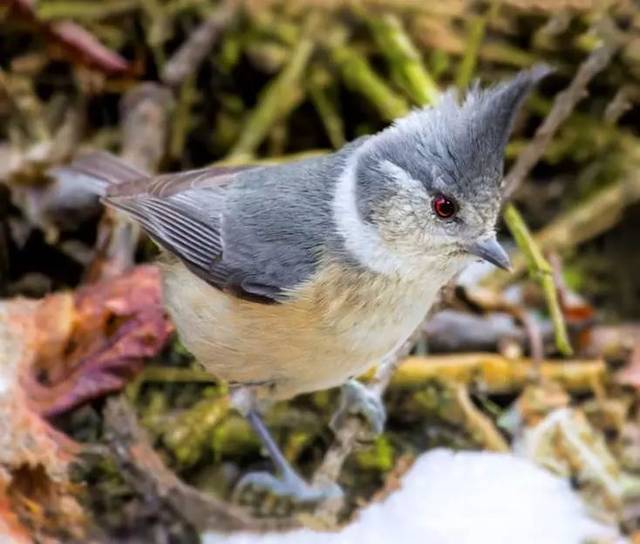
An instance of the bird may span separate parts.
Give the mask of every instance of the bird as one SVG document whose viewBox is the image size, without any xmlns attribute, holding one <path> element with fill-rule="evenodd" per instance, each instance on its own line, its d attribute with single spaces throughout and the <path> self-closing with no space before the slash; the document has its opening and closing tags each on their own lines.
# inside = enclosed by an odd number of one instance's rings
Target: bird
<svg viewBox="0 0 640 544">
<path fill-rule="evenodd" d="M 182 343 L 207 371 L 230 384 L 232 404 L 246 416 L 272 459 L 276 472 L 246 473 L 237 488 L 256 487 L 300 503 L 316 503 L 341 492 L 335 484 L 317 488 L 306 482 L 289 464 L 261 418 L 262 408 L 270 403 L 314 391 L 343 386 L 347 392 L 343 410 L 360 410 L 377 433 L 384 425 L 384 408 L 356 378 L 407 340 L 424 319 L 442 287 L 472 261 L 481 259 L 508 270 L 510 258 L 496 239 L 496 226 L 502 203 L 504 153 L 517 112 L 534 85 L 550 71 L 546 66 L 535 66 L 486 89 L 475 83 L 461 100 L 454 91 L 445 92 L 435 105 L 415 109 L 376 134 L 361 137 L 330 154 L 274 165 L 213 166 L 182 172 L 152 176 L 103 151 L 90 152 L 51 172 L 54 177 L 70 178 L 96 190 L 104 204 L 120 211 L 139 224 L 163 251 L 160 259 L 165 303 Z"/>
</svg>

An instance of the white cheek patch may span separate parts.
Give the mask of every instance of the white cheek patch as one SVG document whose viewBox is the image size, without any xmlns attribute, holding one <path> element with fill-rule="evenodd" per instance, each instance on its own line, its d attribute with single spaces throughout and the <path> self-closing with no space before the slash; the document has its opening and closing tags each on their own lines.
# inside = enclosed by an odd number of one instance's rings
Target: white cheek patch
<svg viewBox="0 0 640 544">
<path fill-rule="evenodd" d="M 402 272 L 408 264 L 405 259 L 389 250 L 383 242 L 375 227 L 364 222 L 358 210 L 356 199 L 356 182 L 355 173 L 359 152 L 356 152 L 348 161 L 336 184 L 336 191 L 333 202 L 333 212 L 335 224 L 339 233 L 344 240 L 345 246 L 349 254 L 354 257 L 365 267 L 375 272 L 387 275 L 395 275 Z"/>
<path fill-rule="evenodd" d="M 394 250 L 385 244 L 376 228 L 363 220 L 359 212 L 356 199 L 356 180 L 355 173 L 358 156 L 357 152 L 348 161 L 338 181 L 333 202 L 333 212 L 335 224 L 339 234 L 343 238 L 347 252 L 363 266 L 374 272 L 385 275 L 405 278 L 409 280 L 424 280 L 425 271 L 431 271 L 430 281 L 442 285 L 465 264 L 462 259 L 447 259 L 443 261 L 442 256 L 433 256 L 426 254 L 419 257 L 413 251 L 406 254 Z M 428 194 L 422 183 L 414 179 L 403 169 L 388 160 L 379 165 L 398 183 L 403 192 L 409 191 L 415 195 L 418 190 L 427 198 Z"/>
</svg>

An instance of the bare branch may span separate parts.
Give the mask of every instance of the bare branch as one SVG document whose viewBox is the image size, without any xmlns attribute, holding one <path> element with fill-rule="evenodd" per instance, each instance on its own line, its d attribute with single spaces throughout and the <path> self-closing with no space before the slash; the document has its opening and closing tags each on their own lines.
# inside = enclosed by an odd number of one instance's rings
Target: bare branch
<svg viewBox="0 0 640 544">
<path fill-rule="evenodd" d="M 124 96 L 121 101 L 122 133 L 122 147 L 121 154 L 123 159 L 144 171 L 153 172 L 157 169 L 164 153 L 168 126 L 168 117 L 172 99 L 169 90 L 163 86 L 148 82 L 137 86 Z M 86 274 L 86 281 L 92 281 L 117 276 L 132 266 L 140 232 L 139 227 L 122 214 L 111 209 L 107 209 L 99 226 L 96 256 Z"/>
<path fill-rule="evenodd" d="M 573 79 L 567 88 L 556 95 L 552 108 L 542 124 L 538 128 L 532 140 L 519 155 L 515 163 L 505 178 L 505 199 L 509 198 L 516 192 L 532 169 L 542 156 L 551 140 L 559 128 L 571 114 L 578 102 L 586 96 L 586 89 L 591 80 L 608 65 L 617 48 L 617 44 L 606 41 L 591 53 L 579 67 Z"/>
<path fill-rule="evenodd" d="M 139 426 L 135 413 L 125 400 L 121 397 L 109 400 L 104 411 L 107 441 L 124 478 L 131 486 L 148 499 L 153 496 L 160 504 L 166 505 L 199 530 L 213 530 L 222 532 L 236 530 L 262 531 L 284 529 L 285 522 L 259 520 L 251 517 L 239 507 L 229 504 L 211 495 L 202 492 L 184 483 L 165 465 L 160 457 L 154 450 L 143 428 Z"/>
<path fill-rule="evenodd" d="M 162 70 L 161 81 L 169 87 L 177 87 L 181 84 L 192 74 L 196 72 L 217 40 L 221 33 L 230 23 L 237 12 L 237 0 L 229 0 L 221 5 L 201 24 L 169 59 Z"/>
</svg>

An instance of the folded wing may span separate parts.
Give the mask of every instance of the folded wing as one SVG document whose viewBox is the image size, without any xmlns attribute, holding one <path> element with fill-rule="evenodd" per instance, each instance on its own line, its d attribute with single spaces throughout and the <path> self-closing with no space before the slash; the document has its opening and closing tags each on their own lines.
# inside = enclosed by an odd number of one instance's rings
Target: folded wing
<svg viewBox="0 0 640 544">
<path fill-rule="evenodd" d="M 69 165 L 55 170 L 53 176 L 77 177 L 79 182 L 87 183 L 101 195 L 105 203 L 124 212 L 141 225 L 154 241 L 184 262 L 189 269 L 213 286 L 241 297 L 263 302 L 281 301 L 284 286 L 262 283 L 255 270 L 247 271 L 225 262 L 225 248 L 223 226 L 227 189 L 239 173 L 256 167 L 247 166 L 235 167 L 212 167 L 180 173 L 151 177 L 125 163 L 109 153 L 99 152 L 82 156 Z"/>
</svg>

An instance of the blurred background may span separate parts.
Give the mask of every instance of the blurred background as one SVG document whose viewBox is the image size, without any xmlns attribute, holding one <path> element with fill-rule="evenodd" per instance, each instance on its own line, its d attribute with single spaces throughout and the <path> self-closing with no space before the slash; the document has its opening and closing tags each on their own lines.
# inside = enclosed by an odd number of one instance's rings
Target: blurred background
<svg viewBox="0 0 640 544">
<path fill-rule="evenodd" d="M 332 523 L 343 522 L 360 507 L 387 493 L 416 456 L 434 447 L 517 453 L 570 480 L 594 513 L 627 535 L 636 533 L 640 520 L 640 430 L 638 389 L 640 382 L 640 12 L 635 1 L 561 0 L 428 1 L 406 0 L 104 0 L 0 0 L 0 319 L 0 341 L 6 345 L 4 404 L 0 401 L 7 450 L 0 457 L 0 513 L 17 541 L 27 535 L 74 541 L 197 542 L 202 520 L 166 499 L 167 489 L 181 500 L 195 496 L 237 529 L 275 517 L 285 524 L 299 523 L 289 509 L 262 499 L 243 501 L 251 514 L 246 519 L 226 510 L 234 483 L 246 470 L 270 466 L 243 420 L 229 409 L 226 387 L 202 372 L 174 335 L 162 309 L 157 269 L 148 264 L 158 252 L 152 243 L 114 213 L 106 212 L 84 187 L 53 182 L 46 172 L 84 150 L 104 148 L 153 173 L 210 165 L 287 161 L 336 149 L 360 135 L 374 133 L 414 108 L 434 103 L 442 91 L 495 83 L 535 64 L 546 63 L 555 70 L 531 96 L 516 123 L 505 166 L 509 201 L 499 233 L 513 254 L 514 272 L 509 274 L 478 265 L 465 273 L 443 293 L 442 302 L 402 355 L 384 396 L 390 416 L 386 433 L 328 469 L 326 453 L 336 446 L 327 423 L 338 392 L 322 392 L 273 407 L 268 419 L 286 453 L 305 475 L 336 470 L 348 496 L 340 512 L 331 512 Z M 113 445 L 131 444 L 117 430 L 126 429 L 133 444 L 143 428 L 147 468 Z M 138 418 L 133 422 L 104 398 L 124 400 Z M 26 435 L 35 448 L 16 447 Z"/>
</svg>

